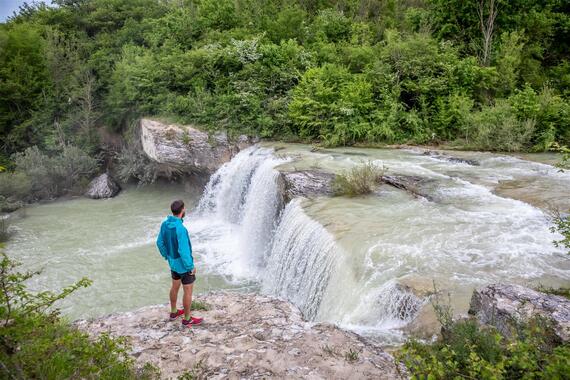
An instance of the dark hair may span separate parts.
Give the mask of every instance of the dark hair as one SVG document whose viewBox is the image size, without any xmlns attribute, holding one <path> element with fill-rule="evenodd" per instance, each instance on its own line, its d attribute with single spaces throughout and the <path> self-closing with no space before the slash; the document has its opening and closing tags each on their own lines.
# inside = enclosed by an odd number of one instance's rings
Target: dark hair
<svg viewBox="0 0 570 380">
<path fill-rule="evenodd" d="M 171 210 L 174 216 L 175 215 L 179 215 L 184 207 L 184 202 L 181 200 L 176 200 L 172 202 L 171 206 Z"/>
</svg>

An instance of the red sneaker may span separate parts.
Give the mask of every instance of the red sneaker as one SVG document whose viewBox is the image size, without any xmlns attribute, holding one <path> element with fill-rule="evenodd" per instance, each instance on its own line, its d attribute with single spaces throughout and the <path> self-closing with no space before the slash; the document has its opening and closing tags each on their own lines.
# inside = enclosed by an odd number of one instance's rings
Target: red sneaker
<svg viewBox="0 0 570 380">
<path fill-rule="evenodd" d="M 191 327 L 193 325 L 199 325 L 203 322 L 203 318 L 199 318 L 191 317 L 191 319 L 189 320 L 184 319 L 182 320 L 182 324 L 185 326 Z"/>
<path fill-rule="evenodd" d="M 177 312 L 173 313 L 170 313 L 170 320 L 173 321 L 179 317 L 179 316 L 184 315 L 184 310 L 178 309 Z"/>
</svg>

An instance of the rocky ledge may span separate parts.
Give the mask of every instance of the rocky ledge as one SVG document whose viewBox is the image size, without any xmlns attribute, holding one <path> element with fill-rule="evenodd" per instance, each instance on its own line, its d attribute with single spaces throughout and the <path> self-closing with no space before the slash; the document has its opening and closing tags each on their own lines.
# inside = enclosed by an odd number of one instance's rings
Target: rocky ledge
<svg viewBox="0 0 570 380">
<path fill-rule="evenodd" d="M 127 312 L 91 320 L 76 321 L 77 326 L 93 335 L 108 332 L 112 335 L 128 337 L 132 344 L 132 354 L 140 366 L 149 361 L 160 368 L 163 378 L 175 378 L 187 372 L 191 373 L 195 378 L 222 379 L 302 378 L 307 379 L 400 379 L 394 358 L 373 343 L 365 341 L 357 335 L 328 324 L 311 324 L 302 319 L 300 311 L 287 302 L 267 296 L 224 292 L 216 292 L 197 298 L 209 306 L 209 311 L 196 311 L 195 315 L 204 317 L 206 321 L 202 325 L 191 328 L 184 328 L 179 321 L 168 321 L 166 305 L 149 306 L 133 312 Z"/>
<path fill-rule="evenodd" d="M 142 148 L 147 157 L 153 161 L 179 171 L 193 173 L 197 172 L 211 174 L 241 150 L 248 146 L 252 145 L 255 141 L 247 136 L 241 136 L 235 141 L 230 141 L 227 134 L 221 132 L 213 135 L 209 134 L 189 125 L 169 124 L 149 119 L 140 119 L 140 131 Z"/>
<path fill-rule="evenodd" d="M 513 331 L 516 331 L 521 322 L 527 322 L 531 319 L 539 317 L 549 322 L 549 327 L 556 338 L 561 342 L 570 342 L 570 301 L 564 297 L 542 293 L 519 285 L 509 284 L 493 284 L 474 291 L 470 305 L 469 314 L 474 316 L 483 324 L 494 325 L 504 336 L 511 336 Z"/>
</svg>

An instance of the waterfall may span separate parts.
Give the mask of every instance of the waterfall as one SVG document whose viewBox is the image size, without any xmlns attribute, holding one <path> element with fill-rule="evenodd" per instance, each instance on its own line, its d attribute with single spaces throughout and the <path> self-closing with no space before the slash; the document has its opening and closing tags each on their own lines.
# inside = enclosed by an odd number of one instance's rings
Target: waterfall
<svg viewBox="0 0 570 380">
<path fill-rule="evenodd" d="M 264 284 L 264 288 L 277 295 L 288 299 L 300 308 L 307 319 L 314 319 L 318 312 L 336 257 L 336 249 L 334 240 L 331 234 L 321 225 L 307 216 L 301 207 L 300 200 L 296 199 L 289 203 L 282 214 L 281 221 L 276 231 L 268 263 Z"/>
<path fill-rule="evenodd" d="M 253 176 L 257 168 L 265 161 L 270 160 L 274 161 L 272 150 L 255 147 L 251 147 L 241 151 L 230 161 L 225 164 L 213 174 L 205 188 L 204 194 L 199 202 L 198 209 L 198 214 L 213 216 L 232 223 L 238 223 L 241 221 L 242 211 L 245 205 L 245 200 Z"/>
<path fill-rule="evenodd" d="M 223 275 L 247 274 L 260 281 L 262 289 L 266 292 L 286 298 L 298 306 L 306 317 L 310 319 L 316 317 L 336 256 L 334 239 L 320 224 L 311 219 L 304 213 L 299 200 L 292 201 L 283 209 L 283 198 L 278 186 L 279 172 L 274 168 L 288 160 L 274 157 L 272 150 L 256 147 L 251 147 L 239 153 L 229 162 L 224 165 L 212 176 L 198 205 L 198 214 L 212 225 L 216 223 L 233 226 L 231 230 L 238 233 L 221 239 L 233 239 L 231 251 L 223 253 L 231 263 L 222 267 L 229 272 Z"/>
</svg>

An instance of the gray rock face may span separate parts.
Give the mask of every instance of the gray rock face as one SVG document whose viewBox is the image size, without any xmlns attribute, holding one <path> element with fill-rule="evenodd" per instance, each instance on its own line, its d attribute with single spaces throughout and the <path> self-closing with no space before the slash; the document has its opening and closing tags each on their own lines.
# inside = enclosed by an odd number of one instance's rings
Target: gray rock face
<svg viewBox="0 0 570 380">
<path fill-rule="evenodd" d="M 474 315 L 481 323 L 493 325 L 505 336 L 510 336 L 517 323 L 524 322 L 534 317 L 541 317 L 551 322 L 553 333 L 562 342 L 570 342 L 570 300 L 560 296 L 546 294 L 522 286 L 511 284 L 493 284 L 474 291 L 470 305 L 469 314 Z"/>
<path fill-rule="evenodd" d="M 433 182 L 433 180 L 423 177 L 418 176 L 400 175 L 384 175 L 382 178 L 382 182 L 399 189 L 406 191 L 411 194 L 415 197 L 421 197 L 429 200 L 433 200 L 433 199 L 424 188 L 429 183 Z"/>
<path fill-rule="evenodd" d="M 332 185 L 335 175 L 330 173 L 314 170 L 303 170 L 299 171 L 281 172 L 280 178 L 284 200 L 289 201 L 295 197 L 302 196 L 307 197 L 323 195 L 333 195 Z"/>
<path fill-rule="evenodd" d="M 303 321 L 300 311 L 288 302 L 270 297 L 252 294 L 217 292 L 197 298 L 209 305 L 209 311 L 195 311 L 195 315 L 205 318 L 203 325 L 188 328 L 182 326 L 180 320 L 169 322 L 168 317 L 169 305 L 159 305 L 88 321 L 77 321 L 75 325 L 94 336 L 106 332 L 128 337 L 132 345 L 132 354 L 140 366 L 149 361 L 160 368 L 163 378 L 176 378 L 186 371 L 194 371 L 195 378 L 230 379 L 265 379 L 269 378 L 290 379 L 399 379 L 394 359 L 375 344 L 364 340 L 355 334 L 337 328 L 328 324 L 311 324 Z M 358 353 L 356 358 L 346 356 L 350 350 Z"/>
<path fill-rule="evenodd" d="M 226 134 L 222 132 L 212 136 L 191 126 L 186 125 L 168 124 L 148 119 L 142 119 L 140 123 L 141 140 L 144 153 L 152 160 L 187 173 L 197 172 L 211 174 L 223 164 L 228 161 L 243 148 L 252 145 L 255 141 L 246 136 L 240 136 L 236 143 L 230 142 Z"/>
<path fill-rule="evenodd" d="M 322 196 L 330 196 L 334 194 L 332 185 L 336 174 L 315 170 L 300 170 L 298 171 L 287 171 L 281 172 L 279 180 L 284 200 L 287 202 L 295 197 L 301 196 L 305 197 Z M 381 182 L 407 192 L 416 197 L 422 197 L 429 200 L 434 200 L 428 193 L 429 187 L 433 185 L 433 180 L 425 177 L 402 175 L 383 175 Z"/>
<path fill-rule="evenodd" d="M 86 196 L 93 199 L 110 198 L 115 196 L 119 193 L 121 189 L 119 185 L 106 173 L 99 176 L 92 180 L 85 195 Z"/>
</svg>

